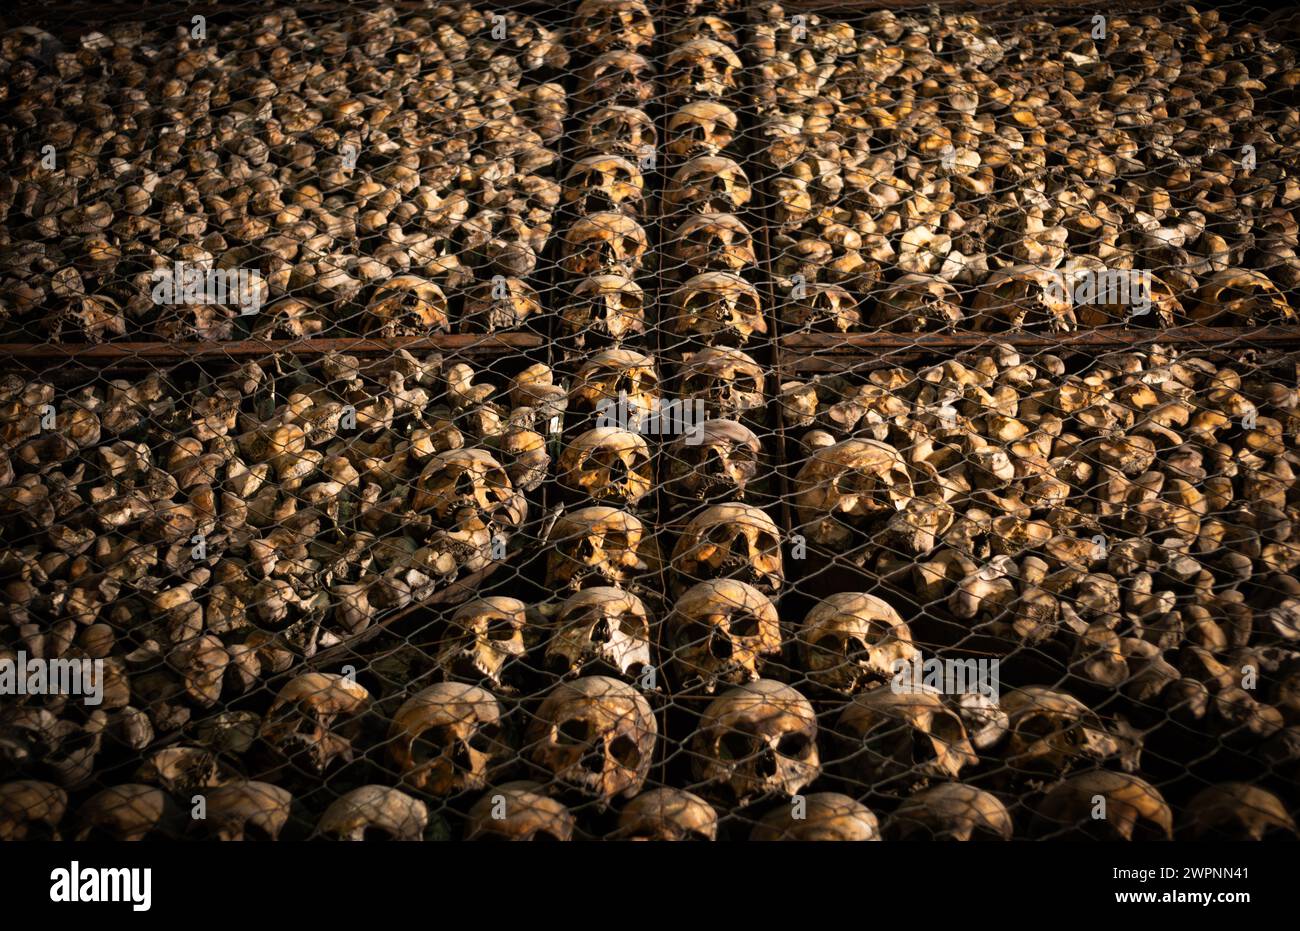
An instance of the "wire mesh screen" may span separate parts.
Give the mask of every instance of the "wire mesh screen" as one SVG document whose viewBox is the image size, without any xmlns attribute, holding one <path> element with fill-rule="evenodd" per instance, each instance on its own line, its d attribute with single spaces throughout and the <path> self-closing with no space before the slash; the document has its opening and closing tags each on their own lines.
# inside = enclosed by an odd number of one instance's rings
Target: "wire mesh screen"
<svg viewBox="0 0 1300 931">
<path fill-rule="evenodd" d="M 896 7 L 586 0 L 564 4 L 232 4 L 146 16 L 132 6 L 58 6 L 12 17 L 0 41 L 0 357 L 0 838 L 770 839 L 1259 838 L 1294 834 L 1300 754 L 1300 491 L 1300 346 L 1295 22 L 1242 5 Z"/>
</svg>

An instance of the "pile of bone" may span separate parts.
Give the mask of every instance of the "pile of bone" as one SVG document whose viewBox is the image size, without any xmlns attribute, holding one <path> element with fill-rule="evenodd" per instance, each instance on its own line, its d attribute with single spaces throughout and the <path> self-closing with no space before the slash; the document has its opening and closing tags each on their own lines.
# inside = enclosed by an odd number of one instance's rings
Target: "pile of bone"
<svg viewBox="0 0 1300 931">
<path fill-rule="evenodd" d="M 0 713 L 0 756 L 70 788 L 86 782 L 101 746 L 140 749 L 264 689 L 264 682 L 462 579 L 517 555 L 528 507 L 524 492 L 538 487 L 550 467 L 540 422 L 564 406 L 542 365 L 520 371 L 508 392 L 476 379 L 469 366 L 401 353 L 383 363 L 365 366 L 350 356 L 331 356 L 308 369 L 273 374 L 252 363 L 207 383 L 173 384 L 156 374 L 137 382 L 109 381 L 70 391 L 10 376 L 0 386 L 0 563 L 5 581 L 0 594 L 0 658 L 103 659 L 103 702 L 92 710 L 67 697 L 8 701 Z"/>
<path fill-rule="evenodd" d="M 567 109 L 563 88 L 532 76 L 567 65 L 567 52 L 552 33 L 526 16 L 506 12 L 506 39 L 493 38 L 494 21 L 464 2 L 399 15 L 391 5 L 346 13 L 337 21 L 307 23 L 291 8 L 213 26 L 203 40 L 182 29 L 170 37 L 129 25 L 87 35 L 73 48 L 36 29 L 16 29 L 0 37 L 0 63 L 7 91 L 0 189 L 0 317 L 11 341 L 36 340 L 295 338 L 327 334 L 394 336 L 516 327 L 541 310 L 537 295 L 527 281 L 549 236 L 561 186 L 550 176 Z M 186 269 L 255 272 L 256 314 L 219 291 L 189 303 L 156 301 L 159 275 L 173 274 L 178 262 Z"/>
<path fill-rule="evenodd" d="M 775 4 L 766 4 L 753 29 L 752 49 L 766 160 L 777 173 L 773 251 L 778 290 L 788 295 L 781 317 L 791 326 L 834 331 L 1060 331 L 1125 322 L 1151 326 L 1190 323 L 1242 326 L 1296 321 L 1284 293 L 1300 284 L 1295 207 L 1300 195 L 1294 152 L 1300 125 L 1288 101 L 1300 79 L 1293 49 L 1270 40 L 1258 24 L 1227 26 L 1215 13 L 1188 9 L 1177 19 L 1107 17 L 1104 36 L 1038 19 L 988 23 L 973 14 L 918 16 L 879 11 L 853 23 L 808 16 L 798 24 Z M 1150 272 L 1148 300 L 1136 307 L 1119 291 L 1085 286 L 1100 273 Z"/>
</svg>

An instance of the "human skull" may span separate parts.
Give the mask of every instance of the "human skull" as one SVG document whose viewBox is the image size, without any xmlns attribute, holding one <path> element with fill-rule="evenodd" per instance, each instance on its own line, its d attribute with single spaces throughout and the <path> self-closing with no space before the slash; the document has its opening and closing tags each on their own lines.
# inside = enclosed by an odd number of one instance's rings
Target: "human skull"
<svg viewBox="0 0 1300 931">
<path fill-rule="evenodd" d="M 752 267 L 757 263 L 751 234 L 743 222 L 731 213 L 691 215 L 679 226 L 672 236 L 670 254 L 695 273 L 714 271 L 738 272 Z"/>
<path fill-rule="evenodd" d="M 357 842 L 368 840 L 403 841 L 421 841 L 428 823 L 428 811 L 424 803 L 394 788 L 378 785 L 366 785 L 353 790 L 340 797 L 327 808 L 320 820 L 317 830 L 322 837 L 332 840 Z"/>
<path fill-rule="evenodd" d="M 1296 823 L 1280 799 L 1269 790 L 1239 782 L 1229 782 L 1211 786 L 1198 793 L 1188 804 L 1181 819 L 1180 835 L 1192 840 L 1264 841 L 1269 839 L 1294 840 L 1297 834 Z"/>
<path fill-rule="evenodd" d="M 709 415 L 720 418 L 739 419 L 747 415 L 756 416 L 766 404 L 764 369 L 756 363 L 752 357 L 739 350 L 723 348 L 706 348 L 696 353 L 685 356 L 678 372 L 679 396 L 684 400 L 704 400 Z"/>
<path fill-rule="evenodd" d="M 280 690 L 267 713 L 260 731 L 261 739 L 286 759 L 304 765 L 317 773 L 323 773 L 337 761 L 351 762 L 353 754 L 352 739 L 359 730 L 362 716 L 370 708 L 371 698 L 366 689 L 348 677 L 338 674 L 313 672 L 299 675 Z"/>
<path fill-rule="evenodd" d="M 618 840 L 675 842 L 679 841 L 716 841 L 718 826 L 718 815 L 707 802 L 690 792 L 672 788 L 658 788 L 645 791 L 630 801 L 620 814 L 617 829 L 611 837 Z"/>
<path fill-rule="evenodd" d="M 502 709 L 496 698 L 485 689 L 456 682 L 443 682 L 426 688 L 410 698 L 397 710 L 389 731 L 388 754 L 400 772 L 402 785 L 433 796 L 453 795 L 485 788 L 508 755 L 509 749 L 502 739 Z"/>
<path fill-rule="evenodd" d="M 691 520 L 683 530 L 673 551 L 674 589 L 679 594 L 689 586 L 702 581 L 725 578 L 737 579 L 768 593 L 776 593 L 784 582 L 780 533 L 772 519 L 763 511 L 750 505 L 729 503 L 709 507 Z"/>
<path fill-rule="evenodd" d="M 1002 698 L 1002 708 L 1008 715 L 1009 740 L 1005 754 L 1006 764 L 1018 775 L 1041 776 L 1045 775 L 1061 776 L 1075 766 L 1100 762 L 1117 754 L 1120 746 L 1107 731 L 1099 717 L 1078 699 L 1067 693 L 1037 686 L 1014 690 Z"/>
<path fill-rule="evenodd" d="M 886 833 L 891 839 L 912 840 L 951 840 L 963 842 L 974 840 L 1010 840 L 1013 833 L 1013 822 L 1004 804 L 994 795 L 977 787 L 949 781 L 925 789 L 905 799 L 894 813 L 886 827 Z"/>
<path fill-rule="evenodd" d="M 615 154 L 631 158 L 641 158 L 656 151 L 657 136 L 653 121 L 641 110 L 629 107 L 614 105 L 601 107 L 583 122 L 577 137 L 579 151 L 595 155 Z"/>
<path fill-rule="evenodd" d="M 265 782 L 237 781 L 205 790 L 207 809 L 204 827 L 217 840 L 228 842 L 239 842 L 247 840 L 276 841 L 289 820 L 293 798 L 291 793 L 280 787 Z"/>
<path fill-rule="evenodd" d="M 741 805 L 759 797 L 775 795 L 794 796 L 821 774 L 817 745 L 817 722 L 813 707 L 795 688 L 772 680 L 761 679 L 734 687 L 715 698 L 706 709 L 691 743 L 693 775 L 713 793 L 729 795 Z"/>
<path fill-rule="evenodd" d="M 547 440 L 543 435 L 531 430 L 512 427 L 501 440 L 501 451 L 510 480 L 521 492 L 534 491 L 544 483 L 549 474 L 551 458 L 547 449 Z"/>
<path fill-rule="evenodd" d="M 1203 283 L 1198 293 L 1199 301 L 1192 314 L 1193 321 L 1202 325 L 1257 326 L 1296 323 L 1297 313 L 1289 304 L 1286 297 L 1264 273 L 1250 269 L 1232 268 L 1220 272 Z"/>
<path fill-rule="evenodd" d="M 574 590 L 603 585 L 626 586 L 658 564 L 653 541 L 645 537 L 644 526 L 634 515 L 610 507 L 594 506 L 567 513 L 560 517 L 551 533 L 552 547 L 549 552 L 547 567 L 547 585 L 555 589 L 566 587 Z"/>
<path fill-rule="evenodd" d="M 1036 266 L 1016 265 L 992 271 L 975 297 L 969 321 L 975 331 L 1009 330 L 1016 331 L 1023 329 L 1056 333 L 1072 331 L 1077 324 L 1070 295 L 1061 272 Z"/>
<path fill-rule="evenodd" d="M 1039 835 L 1059 839 L 1079 838 L 1111 841 L 1172 840 L 1173 814 L 1160 793 L 1146 781 L 1131 774 L 1101 770 L 1096 770 L 1071 776 L 1052 787 L 1038 805 L 1035 829 Z M 1097 819 L 1098 797 L 1104 800 L 1104 816 Z"/>
<path fill-rule="evenodd" d="M 730 158 L 718 156 L 698 156 L 686 162 L 673 175 L 664 194 L 664 201 L 669 209 L 699 213 L 732 213 L 742 208 L 750 201 L 752 194 L 749 180 L 742 167 Z"/>
<path fill-rule="evenodd" d="M 562 783 L 606 804 L 620 795 L 630 798 L 640 791 L 650 770 L 658 731 L 656 720 L 647 700 L 633 686 L 605 676 L 590 676 L 560 683 L 548 692 L 528 729 L 528 758 Z"/>
<path fill-rule="evenodd" d="M 669 475 L 666 487 L 669 494 L 682 499 L 708 501 L 726 499 L 744 500 L 747 486 L 758 476 L 762 453 L 761 441 L 750 429 L 733 420 L 709 419 L 699 426 L 698 435 L 688 434 L 675 439 L 666 452 L 669 465 Z"/>
<path fill-rule="evenodd" d="M 418 511 L 431 511 L 441 526 L 461 526 L 467 521 L 476 519 L 487 527 L 518 528 L 527 516 L 527 503 L 522 493 L 515 489 L 506 471 L 486 450 L 477 448 L 462 448 L 442 452 L 431 457 L 415 482 L 412 491 L 412 507 Z"/>
<path fill-rule="evenodd" d="M 669 331 L 682 336 L 695 337 L 705 343 L 747 342 L 755 333 L 766 334 L 768 330 L 757 289 L 738 275 L 726 272 L 705 272 L 691 277 L 670 296 L 670 304 L 675 312 L 669 323 Z"/>
<path fill-rule="evenodd" d="M 807 286 L 805 297 L 793 300 L 783 308 L 783 320 L 796 327 L 818 330 L 837 330 L 842 333 L 858 329 L 861 323 L 861 317 L 856 300 L 846 289 L 834 284 L 813 284 Z"/>
<path fill-rule="evenodd" d="M 712 101 L 696 101 L 683 106 L 669 117 L 666 133 L 666 148 L 669 153 L 680 158 L 690 158 L 701 155 L 718 156 L 731 144 L 739 124 L 736 114 L 725 105 Z"/>
<path fill-rule="evenodd" d="M 577 674 L 597 665 L 605 666 L 626 678 L 636 678 L 650 662 L 650 617 L 644 603 L 636 596 L 616 587 L 599 586 L 585 589 L 567 598 L 561 606 L 554 623 L 554 632 L 546 649 L 546 661 L 549 667 L 565 675 Z"/>
<path fill-rule="evenodd" d="M 482 282 L 467 291 L 464 300 L 464 313 L 458 325 L 459 333 L 479 332 L 484 333 L 520 328 L 531 317 L 541 315 L 542 306 L 536 291 L 526 282 L 518 278 L 504 277 L 501 281 Z"/>
<path fill-rule="evenodd" d="M 701 684 L 711 694 L 719 683 L 735 685 L 760 678 L 764 658 L 781 653 L 782 637 L 777 610 L 769 598 L 753 586 L 731 579 L 715 579 L 692 586 L 677 601 L 665 625 L 665 643 L 685 687 Z"/>
<path fill-rule="evenodd" d="M 579 348 L 586 346 L 589 341 L 618 343 L 625 339 L 642 336 L 645 332 L 645 296 L 641 287 L 623 274 L 593 275 L 580 282 L 574 290 L 572 300 L 561 310 L 561 321 L 564 333 L 572 337 Z"/>
<path fill-rule="evenodd" d="M 914 646 L 910 629 L 891 605 L 882 599 L 867 593 L 846 592 L 829 596 L 810 609 L 798 634 L 800 650 L 809 679 L 825 688 L 846 695 L 882 684 L 893 678 L 900 662 L 911 664 L 920 657 L 920 651 Z"/>
<path fill-rule="evenodd" d="M 670 99 L 724 98 L 737 91 L 737 78 L 741 68 L 740 59 L 731 48 L 713 39 L 697 38 L 674 47 L 666 59 L 666 80 Z"/>
<path fill-rule="evenodd" d="M 178 822 L 179 812 L 175 804 L 164 791 L 156 787 L 139 784 L 126 784 L 108 788 L 96 794 L 83 803 L 78 812 L 79 828 L 73 839 L 79 843 L 91 840 L 111 840 L 121 842 L 141 841 L 148 837 L 165 838 L 174 835 Z"/>
<path fill-rule="evenodd" d="M 626 399 L 629 408 L 646 414 L 657 409 L 660 392 L 658 375 L 652 357 L 627 349 L 611 349 L 599 352 L 587 358 L 578 371 L 569 395 L 569 409 L 577 413 L 593 413 Z"/>
<path fill-rule="evenodd" d="M 838 719 L 835 730 L 844 743 L 844 771 L 875 785 L 882 782 L 895 783 L 909 789 L 925 786 L 932 779 L 946 780 L 958 778 L 963 768 L 976 765 L 978 760 L 960 718 L 946 706 L 937 694 L 920 690 L 895 691 L 893 687 L 881 687 L 858 695 L 845 706 Z"/>
<path fill-rule="evenodd" d="M 883 287 L 876 296 L 876 308 L 870 319 L 871 325 L 894 332 L 927 332 L 949 330 L 960 325 L 963 315 L 960 295 L 951 283 L 930 275 L 908 274 Z"/>
<path fill-rule="evenodd" d="M 865 439 L 849 439 L 833 445 L 816 449 L 795 477 L 796 505 L 801 523 L 811 539 L 823 544 L 840 545 L 850 543 L 855 531 L 864 532 L 888 519 L 912 500 L 913 488 L 909 471 L 901 454 L 893 447 L 880 441 Z"/>
<path fill-rule="evenodd" d="M 869 842 L 881 840 L 877 817 L 870 809 L 847 795 L 831 792 L 818 792 L 804 796 L 802 809 L 797 813 L 794 805 L 782 804 L 766 815 L 751 831 L 750 840 L 758 841 L 833 842 Z"/>
<path fill-rule="evenodd" d="M 416 336 L 429 336 L 436 332 L 446 332 L 449 328 L 447 299 L 438 285 L 415 275 L 399 275 L 388 279 L 377 287 L 366 306 L 363 319 L 363 329 L 369 335 L 379 337 Z"/>
<path fill-rule="evenodd" d="M 622 48 L 634 51 L 653 42 L 655 34 L 655 21 L 643 0 L 583 0 L 576 13 L 577 26 L 573 36 L 575 46 L 599 52 Z"/>
<path fill-rule="evenodd" d="M 501 596 L 491 596 L 472 600 L 459 607 L 450 617 L 444 644 L 437 658 L 437 664 L 447 676 L 489 682 L 496 691 L 513 691 L 504 680 L 526 653 L 524 632 L 527 625 L 525 604 L 517 599 Z"/>
<path fill-rule="evenodd" d="M 61 840 L 59 826 L 64 817 L 68 802 L 67 792 L 51 783 L 32 780 L 18 780 L 0 785 L 0 841 L 46 840 L 55 841 Z"/>
<path fill-rule="evenodd" d="M 601 426 L 585 432 L 570 442 L 559 459 L 559 479 L 564 486 L 597 501 L 607 501 L 632 507 L 653 490 L 654 470 L 647 441 L 639 434 L 615 427 Z"/>
<path fill-rule="evenodd" d="M 630 277 L 641 268 L 647 248 L 646 232 L 636 221 L 620 213 L 607 211 L 586 216 L 576 221 L 566 233 L 565 255 L 560 264 L 565 270 L 576 276 L 604 273 L 614 273 Z"/>
<path fill-rule="evenodd" d="M 615 155 L 592 155 L 578 160 L 574 163 L 565 179 L 563 193 L 564 203 L 580 216 L 600 212 L 613 212 L 635 217 L 641 212 L 644 193 L 644 179 L 637 165 L 625 158 Z"/>
<path fill-rule="evenodd" d="M 514 781 L 490 790 L 470 809 L 465 840 L 528 841 L 571 841 L 575 827 L 575 819 L 563 804 L 546 796 L 541 785 L 531 781 Z"/>
<path fill-rule="evenodd" d="M 627 50 L 613 50 L 597 56 L 582 70 L 579 100 L 589 105 L 620 105 L 641 108 L 655 96 L 655 86 L 652 67 L 645 57 Z"/>
</svg>

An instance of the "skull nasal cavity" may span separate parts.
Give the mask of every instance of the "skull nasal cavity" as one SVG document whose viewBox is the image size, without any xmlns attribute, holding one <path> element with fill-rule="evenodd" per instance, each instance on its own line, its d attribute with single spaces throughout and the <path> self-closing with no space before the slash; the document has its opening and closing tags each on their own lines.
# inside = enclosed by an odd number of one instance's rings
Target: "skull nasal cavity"
<svg viewBox="0 0 1300 931">
<path fill-rule="evenodd" d="M 475 484 L 472 476 L 467 472 L 463 472 L 456 478 L 456 490 L 459 495 L 470 496 L 474 495 Z"/>
<path fill-rule="evenodd" d="M 611 634 L 610 627 L 607 620 L 602 617 L 596 624 L 593 630 L 592 635 L 593 641 L 604 643 L 609 641 Z"/>
<path fill-rule="evenodd" d="M 725 635 L 715 634 L 710 637 L 709 652 L 714 658 L 721 660 L 727 660 L 731 658 L 733 654 L 733 649 L 730 641 Z"/>
</svg>

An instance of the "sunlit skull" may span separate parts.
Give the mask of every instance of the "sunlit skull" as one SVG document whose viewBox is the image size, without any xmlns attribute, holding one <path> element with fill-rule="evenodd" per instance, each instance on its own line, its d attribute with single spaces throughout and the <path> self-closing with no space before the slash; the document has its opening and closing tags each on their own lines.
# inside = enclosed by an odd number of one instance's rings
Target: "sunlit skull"
<svg viewBox="0 0 1300 931">
<path fill-rule="evenodd" d="M 581 159 L 574 163 L 565 179 L 563 196 L 565 204 L 579 214 L 585 215 L 607 211 L 625 214 L 630 217 L 637 217 L 641 211 L 644 192 L 644 181 L 641 170 L 631 160 L 615 155 L 592 155 Z"/>
<path fill-rule="evenodd" d="M 753 334 L 766 334 L 768 330 L 757 289 L 738 275 L 726 272 L 707 272 L 692 276 L 670 296 L 669 302 L 675 314 L 669 323 L 669 330 L 677 335 L 698 337 L 704 343 L 748 342 Z"/>
<path fill-rule="evenodd" d="M 682 686 L 690 688 L 701 684 L 706 692 L 713 692 L 719 683 L 734 685 L 760 678 L 765 658 L 779 654 L 782 641 L 778 612 L 769 597 L 750 585 L 731 579 L 715 579 L 691 586 L 677 601 L 665 625 L 665 643 Z"/>
<path fill-rule="evenodd" d="M 1250 269 L 1232 268 L 1218 273 L 1203 284 L 1198 292 L 1199 302 L 1192 314 L 1194 321 L 1201 324 L 1214 324 L 1236 326 L 1257 326 L 1295 323 L 1297 315 L 1285 296 L 1264 273 Z"/>
<path fill-rule="evenodd" d="M 19 780 L 0 784 L 0 841 L 46 840 L 55 841 L 60 840 L 59 826 L 67 810 L 68 799 L 66 791 L 50 783 L 34 780 Z"/>
<path fill-rule="evenodd" d="M 573 816 L 563 804 L 546 796 L 541 785 L 530 781 L 515 781 L 490 789 L 470 810 L 465 836 L 467 840 L 516 841 L 571 841 L 576 824 Z"/>
<path fill-rule="evenodd" d="M 948 841 L 994 840 L 1009 841 L 1013 833 L 1012 819 L 1004 804 L 993 794 L 969 785 L 949 781 L 921 791 L 904 800 L 887 823 L 886 834 L 891 839 Z"/>
<path fill-rule="evenodd" d="M 758 475 L 762 451 L 760 440 L 750 429 L 733 420 L 711 419 L 699 425 L 697 434 L 687 434 L 675 439 L 666 452 L 669 472 L 666 489 L 669 494 L 682 499 L 707 501 L 727 498 L 743 500 L 747 487 Z"/>
<path fill-rule="evenodd" d="M 561 605 L 545 655 L 548 667 L 562 674 L 575 674 L 594 671 L 604 667 L 626 678 L 635 679 L 650 662 L 650 617 L 642 599 L 619 588 L 598 586 L 583 590 L 571 596 Z"/>
<path fill-rule="evenodd" d="M 641 268 L 647 247 L 646 231 L 633 219 L 617 212 L 600 212 L 577 220 L 568 230 L 565 240 L 565 255 L 561 262 L 564 269 L 575 275 L 614 273 L 631 276 Z"/>
<path fill-rule="evenodd" d="M 889 685 L 857 695 L 841 712 L 834 730 L 844 744 L 843 768 L 845 772 L 874 785 L 884 782 L 895 783 L 895 789 L 923 787 L 932 779 L 956 779 L 963 768 L 979 762 L 960 718 L 946 706 L 937 694 L 922 690 L 896 691 Z"/>
<path fill-rule="evenodd" d="M 682 223 L 673 234 L 670 245 L 671 255 L 696 273 L 715 271 L 739 272 L 755 265 L 756 261 L 752 237 L 745 224 L 732 214 L 704 214 L 691 216 Z"/>
<path fill-rule="evenodd" d="M 664 202 L 671 210 L 682 210 L 698 213 L 733 213 L 749 202 L 752 194 L 749 180 L 742 167 L 730 158 L 718 156 L 698 156 L 686 162 L 673 175 L 664 194 Z"/>
<path fill-rule="evenodd" d="M 617 829 L 611 837 L 619 840 L 675 842 L 680 841 L 716 841 L 718 826 L 718 815 L 707 802 L 690 792 L 672 788 L 658 788 L 645 791 L 630 801 L 620 814 Z"/>
<path fill-rule="evenodd" d="M 348 677 L 337 674 L 312 672 L 299 675 L 280 690 L 267 713 L 261 729 L 261 739 L 286 759 L 321 774 L 338 760 L 351 761 L 353 754 L 352 740 L 360 729 L 360 718 L 369 708 L 371 699 L 366 689 Z"/>
<path fill-rule="evenodd" d="M 1038 805 L 1034 828 L 1036 835 L 1056 839 L 1085 839 L 1111 841 L 1172 840 L 1173 813 L 1157 789 L 1143 779 L 1127 773 L 1094 770 L 1069 777 L 1052 787 Z M 1103 817 L 1097 818 L 1098 811 L 1104 812 Z M 1099 806 L 1099 799 L 1104 801 L 1104 808 Z"/>
<path fill-rule="evenodd" d="M 715 698 L 705 711 L 691 745 L 693 775 L 713 793 L 740 803 L 771 795 L 793 796 L 816 779 L 821 770 L 817 746 L 817 722 L 813 707 L 797 690 L 773 680 L 761 679 L 732 688 Z"/>
<path fill-rule="evenodd" d="M 917 274 L 905 275 L 883 287 L 876 295 L 876 308 L 869 321 L 874 326 L 896 332 L 925 332 L 947 330 L 960 325 L 963 315 L 960 296 L 953 285 L 937 277 Z"/>
<path fill-rule="evenodd" d="M 912 663 L 921 656 L 913 643 L 910 629 L 891 605 L 880 598 L 866 593 L 848 592 L 832 595 L 820 602 L 809 611 L 798 634 L 800 651 L 809 679 L 823 687 L 845 695 L 888 682 L 893 678 L 900 662 Z"/>
<path fill-rule="evenodd" d="M 591 355 L 580 367 L 569 394 L 569 410 L 578 413 L 597 413 L 626 399 L 628 408 L 647 413 L 657 409 L 660 393 L 658 375 L 652 358 L 641 353 L 625 349 L 609 349 Z"/>
<path fill-rule="evenodd" d="M 723 98 L 737 91 L 737 80 L 741 67 L 740 59 L 731 48 L 713 39 L 697 38 L 676 46 L 668 55 L 666 62 L 666 80 L 670 98 L 684 99 L 707 98 Z"/>
<path fill-rule="evenodd" d="M 1014 775 L 1061 776 L 1073 768 L 1095 764 L 1117 754 L 1120 746 L 1108 732 L 1098 715 L 1071 694 L 1042 687 L 1034 686 L 1016 690 L 1003 696 L 1001 704 L 1008 716 L 1010 736 L 1005 754 L 1006 763 Z"/>
<path fill-rule="evenodd" d="M 974 298 L 969 321 L 973 329 L 980 331 L 1010 330 L 1015 331 L 1024 329 L 1054 333 L 1071 331 L 1077 326 L 1072 301 L 1061 272 L 1036 266 L 1018 265 L 995 270 L 990 274 Z"/>
<path fill-rule="evenodd" d="M 615 154 L 639 160 L 657 152 L 657 136 L 653 121 L 640 109 L 616 105 L 601 107 L 585 120 L 578 132 L 577 139 L 580 151 L 595 155 Z"/>
<path fill-rule="evenodd" d="M 838 285 L 830 284 L 806 284 L 805 295 L 800 298 L 792 298 L 783 308 L 783 320 L 796 327 L 818 330 L 838 331 L 844 333 L 859 329 L 861 318 L 856 299 L 846 290 Z"/>
<path fill-rule="evenodd" d="M 652 43 L 655 35 L 655 22 L 643 0 L 582 0 L 575 17 L 578 24 L 573 36 L 575 47 L 601 52 L 619 48 L 635 51 Z"/>
<path fill-rule="evenodd" d="M 490 281 L 479 283 L 465 294 L 464 313 L 458 327 L 459 332 L 465 333 L 515 329 L 523 325 L 530 317 L 540 314 L 542 310 L 541 302 L 535 290 L 526 282 L 518 278 L 502 277 Z"/>
<path fill-rule="evenodd" d="M 833 445 L 816 449 L 795 477 L 796 503 L 800 521 L 810 538 L 823 544 L 846 544 L 853 540 L 855 531 L 867 531 L 879 524 L 883 525 L 895 512 L 904 508 L 913 498 L 912 480 L 904 459 L 894 447 L 882 442 L 866 439 L 849 439 Z"/>
<path fill-rule="evenodd" d="M 784 582 L 780 534 L 773 520 L 759 508 L 742 504 L 722 504 L 710 507 L 693 518 L 682 531 L 673 552 L 674 590 L 679 593 L 699 581 L 728 578 L 746 582 L 765 592 L 776 593 Z"/>
<path fill-rule="evenodd" d="M 1180 836 L 1192 840 L 1233 841 L 1295 840 L 1297 834 L 1296 823 L 1279 797 L 1266 789 L 1241 782 L 1225 782 L 1205 788 L 1190 800 L 1180 820 Z"/>
<path fill-rule="evenodd" d="M 517 599 L 501 596 L 492 596 L 472 600 L 461 606 L 451 615 L 436 663 L 447 676 L 475 682 L 485 681 L 498 691 L 513 691 L 506 681 L 526 652 L 524 632 L 527 625 L 526 606 Z"/>
<path fill-rule="evenodd" d="M 648 444 L 640 434 L 614 427 L 601 426 L 585 432 L 571 441 L 562 454 L 559 463 L 559 477 L 562 484 L 594 500 L 634 506 L 653 489 L 654 473 Z"/>
<path fill-rule="evenodd" d="M 635 107 L 642 107 L 655 96 L 655 86 L 652 66 L 643 56 L 627 50 L 613 50 L 599 55 L 584 68 L 581 75 L 582 81 L 579 99 L 589 105 L 615 105 Z"/>
<path fill-rule="evenodd" d="M 515 528 L 522 524 L 527 514 L 527 502 L 523 495 L 514 488 L 506 471 L 486 450 L 475 448 L 462 448 L 439 453 L 431 457 L 415 482 L 412 491 L 412 507 L 418 511 L 430 511 L 441 526 L 462 525 L 468 520 L 475 519 L 488 526 Z"/>
<path fill-rule="evenodd" d="M 446 332 L 449 327 L 447 300 L 441 289 L 434 283 L 414 275 L 397 275 L 377 287 L 364 312 L 364 329 L 367 335 L 379 337 L 414 336 L 427 336 L 437 332 Z"/>
<path fill-rule="evenodd" d="M 207 803 L 206 818 L 201 822 L 211 837 L 222 841 L 237 842 L 248 840 L 276 841 L 288 822 L 291 813 L 292 795 L 285 789 L 265 782 L 249 781 L 237 781 L 208 789 L 203 793 Z"/>
<path fill-rule="evenodd" d="M 484 789 L 509 753 L 509 749 L 502 739 L 502 710 L 496 698 L 485 689 L 457 682 L 444 682 L 426 688 L 403 703 L 394 716 L 389 732 L 388 755 L 399 770 L 402 785 L 430 795 L 443 796 Z"/>
<path fill-rule="evenodd" d="M 321 817 L 317 830 L 322 837 L 336 841 L 421 841 L 428 823 L 428 812 L 424 803 L 394 788 L 378 785 L 366 785 L 350 791 L 333 802 Z"/>
<path fill-rule="evenodd" d="M 645 297 L 642 288 L 629 278 L 622 275 L 594 275 L 584 279 L 573 291 L 572 300 L 561 310 L 561 321 L 564 333 L 573 338 L 578 348 L 594 343 L 617 342 L 645 334 Z"/>
<path fill-rule="evenodd" d="M 641 790 L 652 763 L 658 728 L 648 701 L 632 686 L 607 676 L 590 676 L 560 683 L 548 693 L 536 713 L 527 733 L 528 758 L 561 783 L 607 804 L 619 795 L 631 797 Z"/>
<path fill-rule="evenodd" d="M 715 156 L 721 154 L 731 143 L 736 132 L 738 121 L 735 113 L 723 104 L 711 101 L 698 101 L 684 105 L 668 118 L 665 143 L 668 153 L 680 158 L 689 158 L 701 155 Z"/>
<path fill-rule="evenodd" d="M 780 805 L 767 814 L 751 831 L 750 841 L 833 842 L 869 842 L 881 840 L 877 817 L 868 807 L 846 795 L 832 792 L 809 793 L 796 813 L 794 805 Z"/>
<path fill-rule="evenodd" d="M 546 585 L 556 590 L 563 588 L 577 590 L 594 586 L 626 586 L 651 570 L 657 559 L 653 541 L 646 538 L 643 523 L 630 513 L 604 506 L 594 506 L 566 513 L 556 523 L 550 535 Z"/>
<path fill-rule="evenodd" d="M 679 395 L 684 400 L 700 399 L 704 401 L 709 414 L 720 418 L 739 419 L 752 413 L 755 417 L 766 405 L 764 370 L 747 354 L 738 350 L 721 348 L 707 348 L 685 358 L 678 373 Z"/>
</svg>

